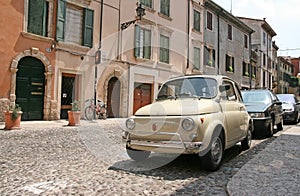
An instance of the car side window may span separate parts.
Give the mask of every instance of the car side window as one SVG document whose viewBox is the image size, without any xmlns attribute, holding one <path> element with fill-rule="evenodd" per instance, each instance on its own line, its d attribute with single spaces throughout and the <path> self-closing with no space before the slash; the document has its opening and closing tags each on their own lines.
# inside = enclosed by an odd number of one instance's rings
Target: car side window
<svg viewBox="0 0 300 196">
<path fill-rule="evenodd" d="M 234 87 L 232 83 L 228 81 L 223 81 L 224 86 L 225 85 L 228 85 L 229 87 L 226 91 L 222 93 L 222 96 L 221 96 L 223 100 L 234 101 L 238 100 L 237 99 L 236 93 L 235 92 Z"/>
</svg>

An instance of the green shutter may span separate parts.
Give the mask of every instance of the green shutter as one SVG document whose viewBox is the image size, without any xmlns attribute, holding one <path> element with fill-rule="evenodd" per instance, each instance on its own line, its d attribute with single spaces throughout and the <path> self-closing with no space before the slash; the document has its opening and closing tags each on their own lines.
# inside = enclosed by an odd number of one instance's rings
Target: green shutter
<svg viewBox="0 0 300 196">
<path fill-rule="evenodd" d="M 170 1 L 168 0 L 161 0 L 161 13 L 167 16 L 169 16 Z"/>
<path fill-rule="evenodd" d="M 92 47 L 93 45 L 93 35 L 94 17 L 94 10 L 89 9 L 85 8 L 84 11 L 84 15 L 83 32 L 83 46 Z"/>
<path fill-rule="evenodd" d="M 150 30 L 146 30 L 145 28 L 144 33 L 144 42 L 143 47 L 144 45 L 144 51 L 143 49 L 144 53 L 143 58 L 150 59 L 151 55 L 151 32 Z"/>
<path fill-rule="evenodd" d="M 135 25 L 135 44 L 134 53 L 135 57 L 139 57 L 140 55 L 140 27 L 137 25 Z"/>
<path fill-rule="evenodd" d="M 29 0 L 28 17 L 28 24 L 27 31 L 35 34 L 44 36 L 45 35 L 44 28 L 44 21 L 45 17 L 44 13 L 45 5 L 46 4 L 45 0 Z"/>
<path fill-rule="evenodd" d="M 57 25 L 57 32 L 56 36 L 57 40 L 64 40 L 65 21 L 66 13 L 66 1 L 64 0 L 59 0 L 58 2 Z"/>
</svg>

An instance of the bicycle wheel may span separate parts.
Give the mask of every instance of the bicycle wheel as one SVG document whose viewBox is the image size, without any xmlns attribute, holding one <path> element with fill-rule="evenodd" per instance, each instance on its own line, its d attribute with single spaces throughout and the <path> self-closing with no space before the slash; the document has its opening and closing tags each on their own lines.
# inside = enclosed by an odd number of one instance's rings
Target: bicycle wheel
<svg viewBox="0 0 300 196">
<path fill-rule="evenodd" d="M 85 118 L 88 120 L 93 120 L 94 112 L 92 107 L 89 106 L 85 108 Z"/>
</svg>

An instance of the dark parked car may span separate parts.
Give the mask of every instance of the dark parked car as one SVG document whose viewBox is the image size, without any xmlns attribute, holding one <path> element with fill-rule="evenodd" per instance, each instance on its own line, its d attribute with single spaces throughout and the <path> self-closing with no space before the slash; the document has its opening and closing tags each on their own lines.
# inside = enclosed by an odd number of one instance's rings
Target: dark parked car
<svg viewBox="0 0 300 196">
<path fill-rule="evenodd" d="M 254 129 L 254 135 L 266 136 L 270 137 L 273 136 L 274 130 L 274 126 L 276 125 L 278 131 L 283 129 L 283 115 L 282 104 L 273 92 L 267 89 L 251 89 L 253 90 L 242 91 L 242 95 L 244 103 L 248 112 L 253 119 Z"/>
<path fill-rule="evenodd" d="M 283 118 L 285 122 L 291 122 L 297 124 L 300 118 L 300 102 L 299 102 L 294 94 L 277 94 L 278 99 L 282 102 L 282 106 L 284 114 Z"/>
</svg>

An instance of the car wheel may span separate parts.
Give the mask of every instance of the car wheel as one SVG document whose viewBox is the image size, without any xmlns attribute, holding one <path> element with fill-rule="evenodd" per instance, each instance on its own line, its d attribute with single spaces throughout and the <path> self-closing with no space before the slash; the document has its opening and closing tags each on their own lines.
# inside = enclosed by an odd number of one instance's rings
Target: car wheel
<svg viewBox="0 0 300 196">
<path fill-rule="evenodd" d="M 272 120 L 266 130 L 267 130 L 267 135 L 268 137 L 272 137 L 274 133 L 274 127 L 273 120 Z"/>
<path fill-rule="evenodd" d="M 142 161 L 148 159 L 149 155 L 150 157 L 151 152 L 149 151 L 147 151 L 135 150 L 128 147 L 126 147 L 126 150 L 129 157 L 133 160 L 138 161 Z"/>
<path fill-rule="evenodd" d="M 293 122 L 295 124 L 299 123 L 298 122 L 298 113 L 295 114 L 295 118 Z"/>
<path fill-rule="evenodd" d="M 281 121 L 278 125 L 277 123 L 277 131 L 279 131 L 283 130 L 283 117 Z"/>
<path fill-rule="evenodd" d="M 241 144 L 242 150 L 247 150 L 251 147 L 252 139 L 252 129 L 250 125 L 249 124 L 248 132 L 247 130 L 247 135 L 244 139 L 244 140 L 241 141 Z"/>
<path fill-rule="evenodd" d="M 223 158 L 224 154 L 224 149 L 222 140 L 223 140 L 221 136 L 220 135 L 217 137 L 213 138 L 209 152 L 203 156 L 202 160 L 203 166 L 206 170 L 210 171 L 214 171 L 218 170 L 222 163 Z"/>
</svg>

